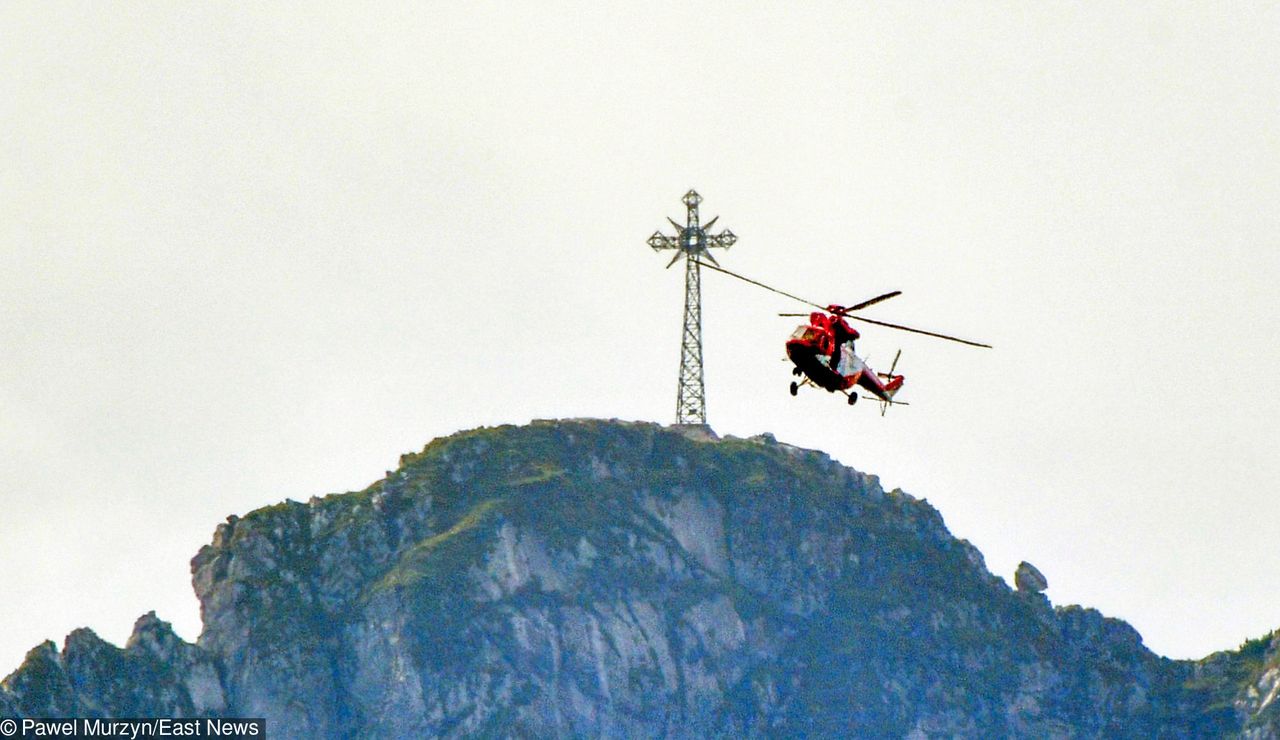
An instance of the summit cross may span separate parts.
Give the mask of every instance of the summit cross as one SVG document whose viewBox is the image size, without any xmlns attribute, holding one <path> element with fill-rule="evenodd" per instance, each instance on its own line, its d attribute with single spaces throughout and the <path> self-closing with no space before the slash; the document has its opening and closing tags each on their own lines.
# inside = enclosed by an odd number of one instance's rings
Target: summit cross
<svg viewBox="0 0 1280 740">
<path fill-rule="evenodd" d="M 686 259 L 685 299 L 680 366 L 678 384 L 676 423 L 683 425 L 707 425 L 702 350 L 700 276 L 700 260 L 705 259 L 714 264 L 719 264 L 708 249 L 715 248 L 729 249 L 738 239 L 728 228 L 716 234 L 707 233 L 719 217 L 713 217 L 705 226 L 700 223 L 699 206 L 703 198 L 692 188 L 681 198 L 687 209 L 686 222 L 683 227 L 671 218 L 667 219 L 677 231 L 676 236 L 667 236 L 656 230 L 648 240 L 648 245 L 656 251 L 671 250 L 676 251 L 666 268 L 673 266 L 683 255 Z"/>
</svg>

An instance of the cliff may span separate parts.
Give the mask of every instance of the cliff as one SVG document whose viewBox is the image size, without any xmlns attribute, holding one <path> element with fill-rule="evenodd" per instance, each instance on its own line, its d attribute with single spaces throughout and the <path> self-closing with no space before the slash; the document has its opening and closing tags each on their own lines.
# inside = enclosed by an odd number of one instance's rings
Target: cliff
<svg viewBox="0 0 1280 740">
<path fill-rule="evenodd" d="M 196 645 L 184 643 L 153 615 L 143 616 L 124 650 L 109 646 L 87 630 L 74 631 L 61 651 L 45 642 L 0 687 L 0 716 L 265 716 L 273 737 L 407 737 L 449 735 L 769 736 L 1280 737 L 1280 635 L 1198 661 L 1172 661 L 1151 653 L 1131 626 L 1082 607 L 1052 607 L 1036 569 L 1020 570 L 1018 591 L 988 572 L 977 549 L 951 536 L 933 507 L 814 452 L 777 443 L 770 437 L 722 440 L 649 424 L 565 421 L 470 431 L 435 441 L 364 491 L 280 504 L 223 523 L 191 563 L 205 628 Z"/>
</svg>

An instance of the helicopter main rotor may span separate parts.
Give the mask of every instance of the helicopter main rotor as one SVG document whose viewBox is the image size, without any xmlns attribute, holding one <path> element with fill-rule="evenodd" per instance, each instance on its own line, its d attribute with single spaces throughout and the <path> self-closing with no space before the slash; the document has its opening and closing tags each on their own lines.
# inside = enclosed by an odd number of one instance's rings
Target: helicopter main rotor
<svg viewBox="0 0 1280 740">
<path fill-rule="evenodd" d="M 786 292 L 715 265 L 694 258 L 704 267 L 730 276 L 829 313 L 850 319 L 888 328 L 929 336 L 981 348 L 992 348 L 991 345 L 948 335 L 854 315 L 852 312 L 866 308 L 899 295 L 902 291 L 894 291 L 880 295 L 849 307 L 845 307 L 833 304 L 822 305 Z M 809 314 L 791 313 L 779 313 L 780 316 L 806 316 Z"/>
</svg>

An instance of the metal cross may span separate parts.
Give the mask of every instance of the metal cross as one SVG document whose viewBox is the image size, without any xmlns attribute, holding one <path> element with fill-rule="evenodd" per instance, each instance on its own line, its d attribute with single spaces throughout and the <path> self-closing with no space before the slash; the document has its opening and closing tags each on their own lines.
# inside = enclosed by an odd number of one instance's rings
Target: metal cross
<svg viewBox="0 0 1280 740">
<path fill-rule="evenodd" d="M 698 208 L 703 198 L 691 188 L 682 199 L 687 209 L 686 224 L 682 226 L 668 217 L 668 221 L 678 230 L 676 236 L 667 236 L 656 230 L 647 243 L 656 251 L 669 249 L 676 251 L 666 268 L 671 267 L 683 255 L 686 259 L 686 281 L 684 319 L 677 403 L 677 424 L 706 425 L 705 391 L 702 358 L 700 278 L 700 260 L 706 259 L 715 265 L 719 264 L 708 250 L 712 248 L 730 248 L 738 239 L 728 228 L 717 234 L 708 234 L 707 230 L 713 226 L 719 216 L 710 220 L 705 226 L 701 225 Z"/>
</svg>

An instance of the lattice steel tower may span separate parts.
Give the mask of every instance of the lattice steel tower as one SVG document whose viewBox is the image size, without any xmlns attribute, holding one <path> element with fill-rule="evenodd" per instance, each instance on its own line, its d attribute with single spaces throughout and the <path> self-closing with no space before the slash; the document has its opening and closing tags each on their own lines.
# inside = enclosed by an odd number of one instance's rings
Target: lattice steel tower
<svg viewBox="0 0 1280 740">
<path fill-rule="evenodd" d="M 677 251 L 666 267 L 671 267 L 683 255 L 686 259 L 685 302 L 677 403 L 677 424 L 706 425 L 706 412 L 702 352 L 700 277 L 700 260 L 705 259 L 718 265 L 708 248 L 728 248 L 736 242 L 736 236 L 727 229 L 715 235 L 706 233 L 719 217 L 715 217 L 704 226 L 700 224 L 698 207 L 703 198 L 692 189 L 681 198 L 687 209 L 686 225 L 682 226 L 668 217 L 668 221 L 677 229 L 677 236 L 667 236 L 656 230 L 647 242 L 655 251 L 670 249 Z"/>
</svg>

